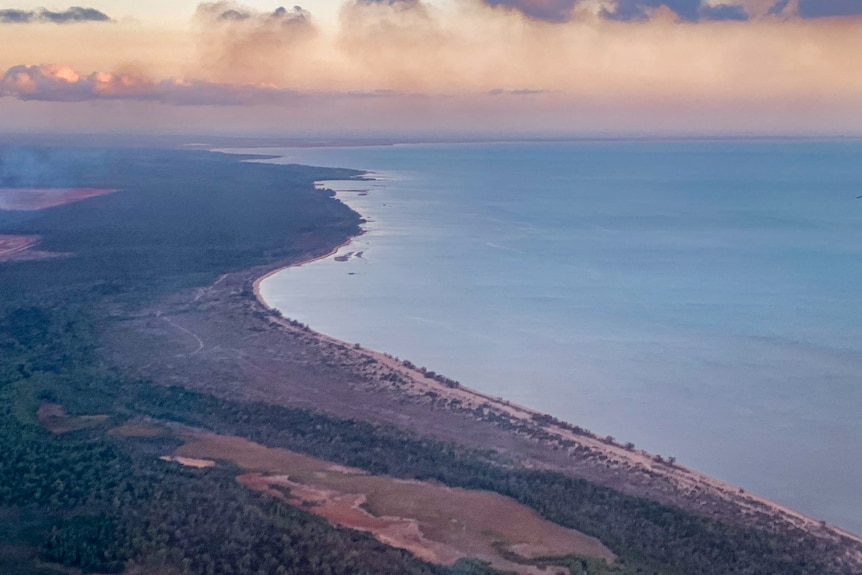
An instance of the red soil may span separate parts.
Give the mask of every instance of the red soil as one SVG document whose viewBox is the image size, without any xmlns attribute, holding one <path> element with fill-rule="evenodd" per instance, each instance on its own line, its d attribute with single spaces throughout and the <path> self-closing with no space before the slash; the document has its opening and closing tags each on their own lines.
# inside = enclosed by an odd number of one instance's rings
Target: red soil
<svg viewBox="0 0 862 575">
<path fill-rule="evenodd" d="M 39 236 L 22 236 L 0 235 L 0 261 L 4 261 L 12 259 L 24 252 L 34 245 L 40 240 Z"/>
<path fill-rule="evenodd" d="M 33 211 L 62 205 L 115 192 L 115 189 L 93 188 L 0 188 L 0 209 L 19 211 Z"/>
</svg>

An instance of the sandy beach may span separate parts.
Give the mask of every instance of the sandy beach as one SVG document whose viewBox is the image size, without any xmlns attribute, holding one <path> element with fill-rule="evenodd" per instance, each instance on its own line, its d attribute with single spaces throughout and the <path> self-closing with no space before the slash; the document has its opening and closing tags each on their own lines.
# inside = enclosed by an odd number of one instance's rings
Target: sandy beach
<svg viewBox="0 0 862 575">
<path fill-rule="evenodd" d="M 354 238 L 351 238 L 329 251 L 325 254 L 305 260 L 301 262 L 287 266 L 277 268 L 256 279 L 253 283 L 253 288 L 255 296 L 260 303 L 268 310 L 274 310 L 262 297 L 260 291 L 261 283 L 270 277 L 287 269 L 304 266 L 322 260 L 335 256 L 339 250 L 351 244 Z"/>
</svg>

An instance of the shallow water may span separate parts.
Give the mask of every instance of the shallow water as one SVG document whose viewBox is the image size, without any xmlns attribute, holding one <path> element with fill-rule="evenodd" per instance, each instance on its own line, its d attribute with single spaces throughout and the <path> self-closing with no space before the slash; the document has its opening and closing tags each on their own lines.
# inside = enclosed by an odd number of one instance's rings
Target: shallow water
<svg viewBox="0 0 862 575">
<path fill-rule="evenodd" d="M 521 403 L 660 454 L 862 534 L 862 377 L 862 209 L 862 142 L 748 142 L 653 142 L 421 145 L 385 147 L 277 150 L 284 162 L 358 168 L 380 172 L 378 182 L 329 182 L 340 198 L 369 220 L 368 232 L 339 253 L 363 252 L 344 262 L 326 260 L 277 274 L 263 283 L 263 297 L 287 315 L 335 337 L 410 359 L 482 391 Z"/>
</svg>

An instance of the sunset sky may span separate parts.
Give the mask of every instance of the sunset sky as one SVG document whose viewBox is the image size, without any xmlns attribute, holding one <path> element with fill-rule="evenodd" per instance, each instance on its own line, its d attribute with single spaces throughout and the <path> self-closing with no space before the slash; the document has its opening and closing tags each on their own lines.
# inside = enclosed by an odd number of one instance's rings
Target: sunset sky
<svg viewBox="0 0 862 575">
<path fill-rule="evenodd" d="M 204 3 L 182 0 L 95 0 L 82 7 L 22 0 L 0 6 L 0 131 L 187 132 L 286 134 L 297 133 L 418 132 L 512 134 L 638 134 L 643 133 L 862 134 L 862 0 L 310 0 L 298 7 L 261 0 Z"/>
</svg>

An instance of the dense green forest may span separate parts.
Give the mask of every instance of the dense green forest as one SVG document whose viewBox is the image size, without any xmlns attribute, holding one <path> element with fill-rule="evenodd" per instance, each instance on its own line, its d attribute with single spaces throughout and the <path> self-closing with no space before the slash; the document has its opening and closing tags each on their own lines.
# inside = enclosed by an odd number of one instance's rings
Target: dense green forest
<svg viewBox="0 0 862 575">
<path fill-rule="evenodd" d="M 236 435 L 382 474 L 499 492 L 532 507 L 548 519 L 598 537 L 621 558 L 615 566 L 569 557 L 572 573 L 763 575 L 853 575 L 829 569 L 812 540 L 743 529 L 556 473 L 520 468 L 496 453 L 481 452 L 407 433 L 400 429 L 260 403 L 230 401 L 202 393 L 124 377 L 98 354 L 98 331 L 108 317 L 183 288 L 206 285 L 227 271 L 323 252 L 359 230 L 358 215 L 312 187 L 315 180 L 357 176 L 358 172 L 240 162 L 237 157 L 192 151 L 0 148 L 0 187 L 83 186 L 118 188 L 118 193 L 33 213 L 0 211 L 0 234 L 38 234 L 45 238 L 38 249 L 74 254 L 45 260 L 0 263 L 0 573 L 60 573 L 57 566 L 75 567 L 85 572 L 117 573 L 133 563 L 158 573 L 219 574 L 494 573 L 484 565 L 463 561 L 448 569 L 431 565 L 358 532 L 334 527 L 315 516 L 249 490 L 235 481 L 237 471 L 226 465 L 197 470 L 158 460 L 179 444 L 172 437 L 134 438 L 108 433 L 114 427 L 143 416 Z M 70 415 L 103 415 L 68 433 L 53 435 L 36 418 L 42 402 L 61 403 Z"/>
</svg>

